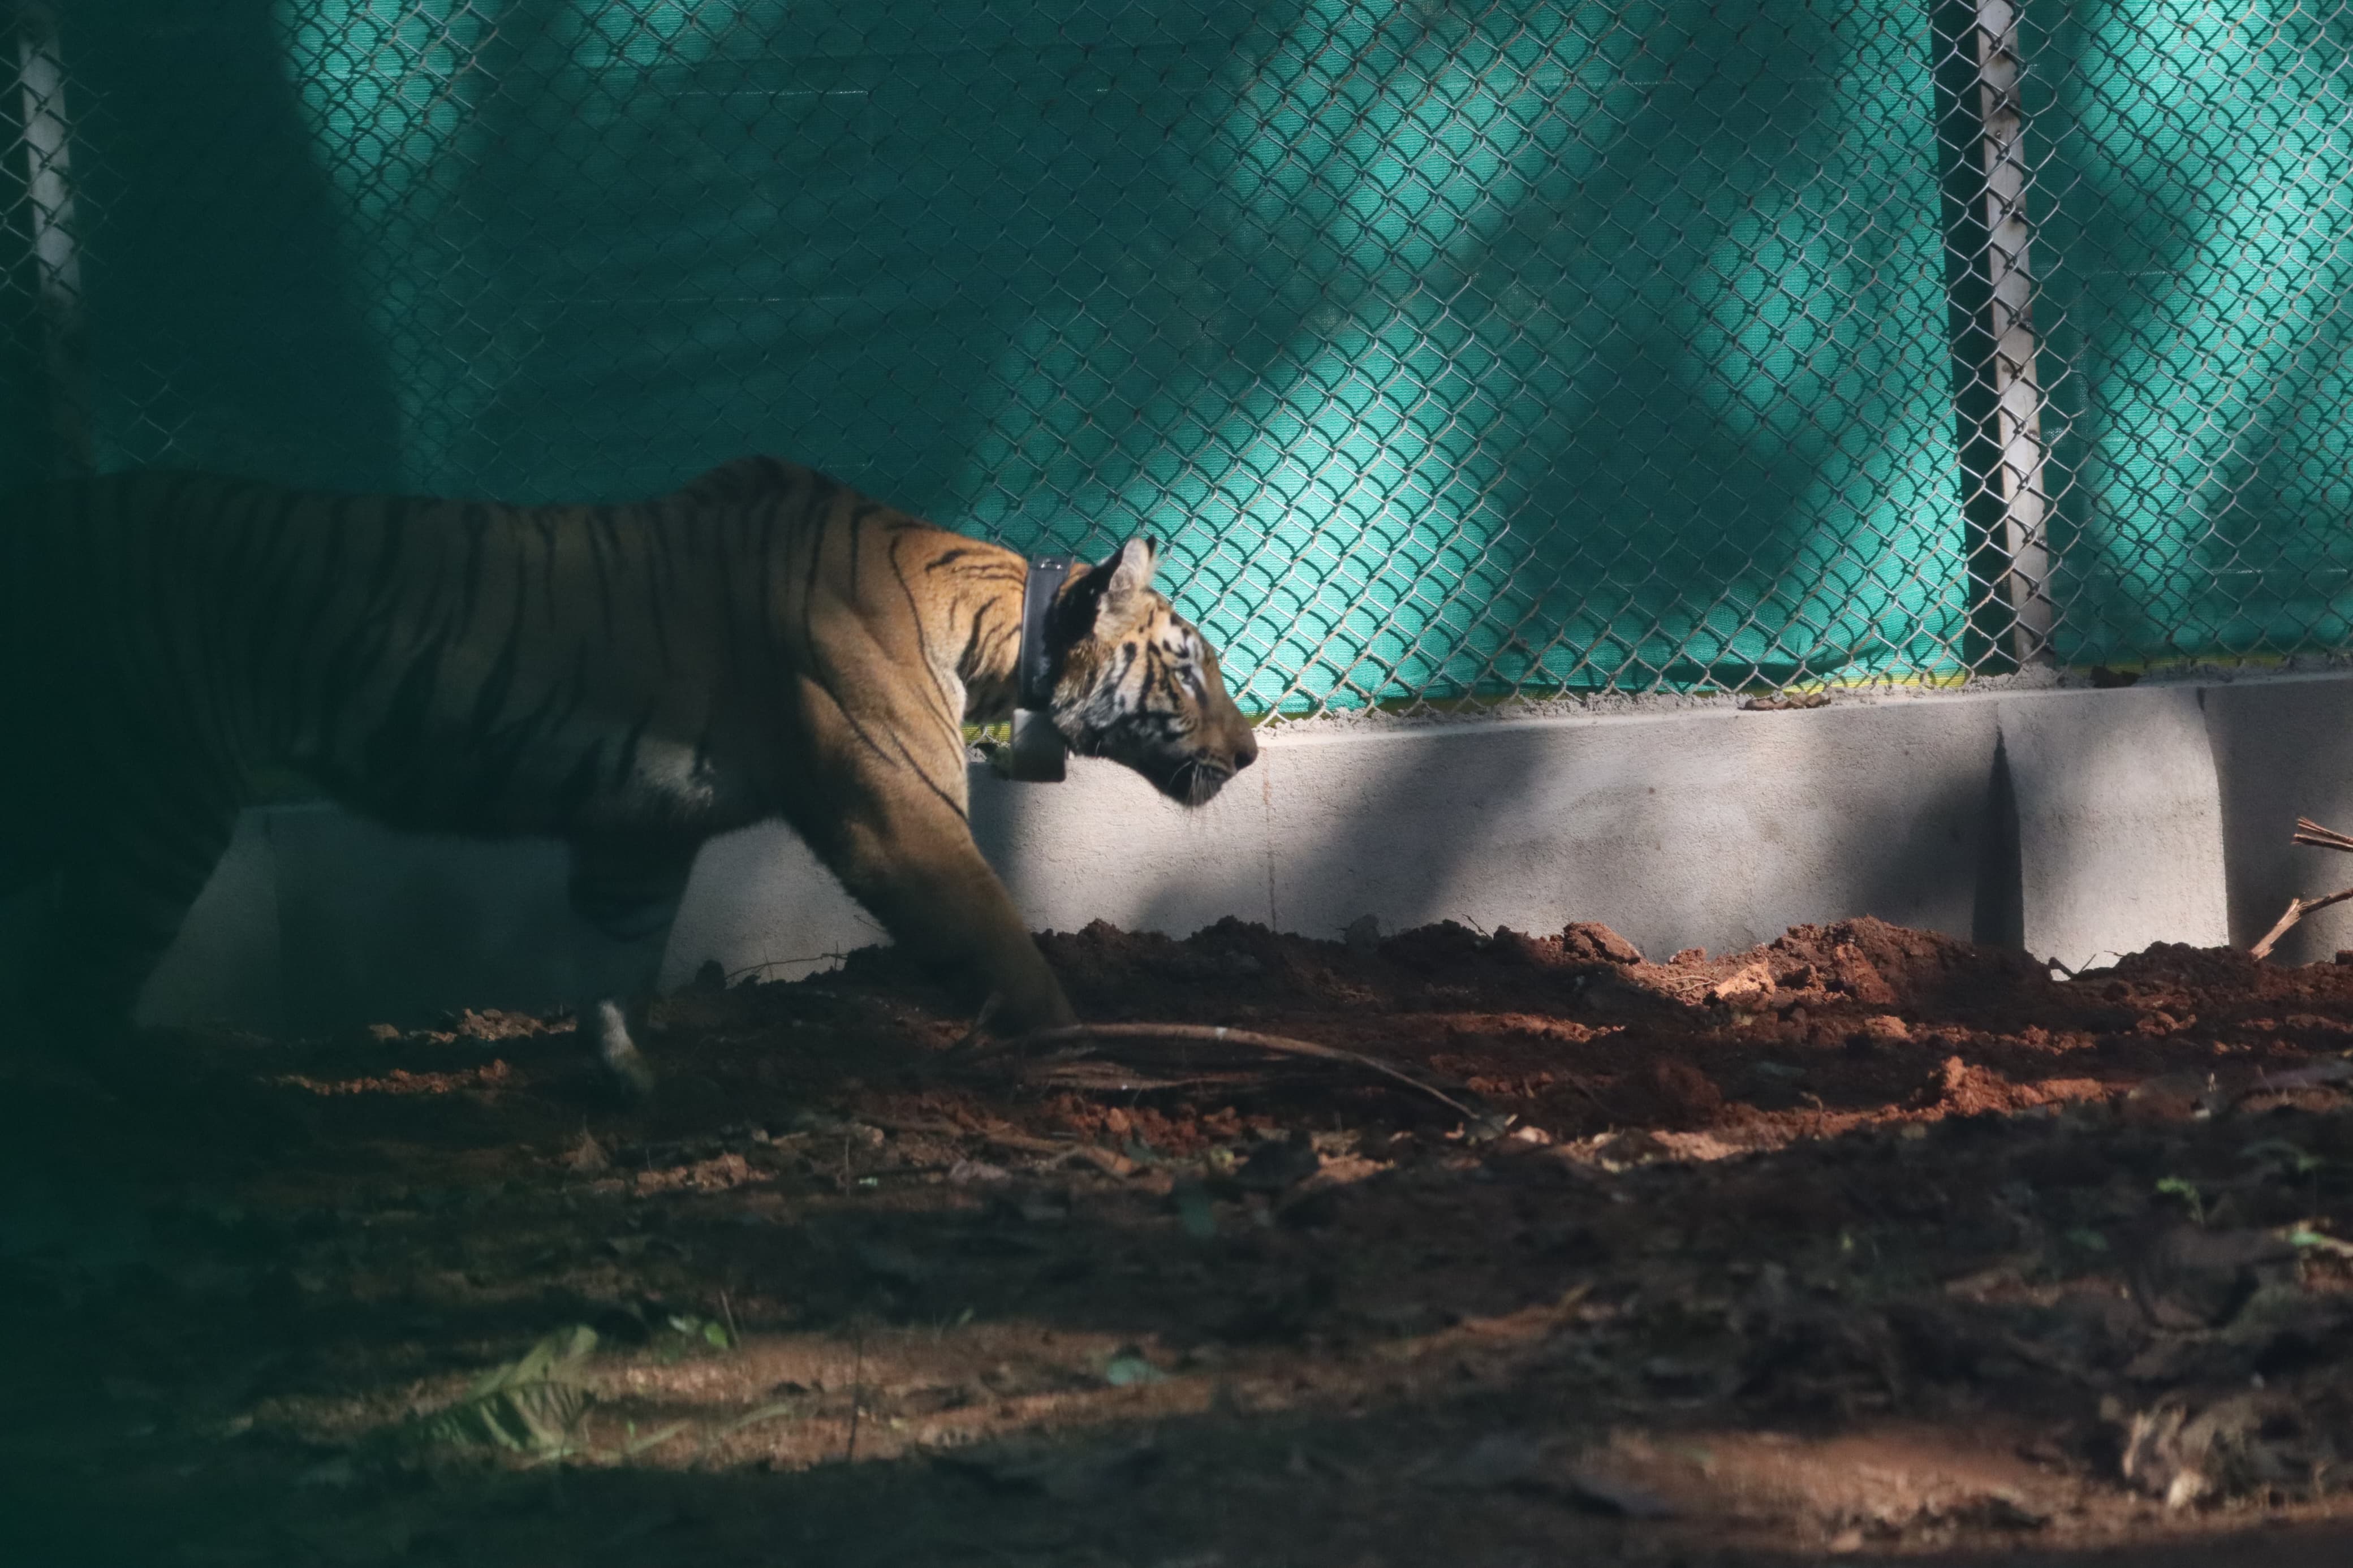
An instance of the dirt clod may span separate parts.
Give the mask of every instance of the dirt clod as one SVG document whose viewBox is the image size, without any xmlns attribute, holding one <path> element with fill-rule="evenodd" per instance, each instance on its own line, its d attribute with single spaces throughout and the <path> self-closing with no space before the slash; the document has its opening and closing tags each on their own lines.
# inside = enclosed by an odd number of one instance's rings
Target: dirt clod
<svg viewBox="0 0 2353 1568">
<path fill-rule="evenodd" d="M 1563 954 L 1573 961 L 1598 962 L 1620 964 L 1635 964 L 1642 962 L 1642 955 L 1633 945 L 1607 926 L 1595 922 L 1573 922 L 1564 929 L 1560 940 Z"/>
</svg>

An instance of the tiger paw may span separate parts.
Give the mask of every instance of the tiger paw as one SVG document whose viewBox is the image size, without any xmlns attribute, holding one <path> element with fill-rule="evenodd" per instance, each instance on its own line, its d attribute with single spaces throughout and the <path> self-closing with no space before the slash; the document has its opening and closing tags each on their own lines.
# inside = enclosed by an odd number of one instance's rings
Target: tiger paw
<svg viewBox="0 0 2353 1568">
<path fill-rule="evenodd" d="M 636 1100 L 650 1097 L 656 1081 L 650 1065 L 631 1039 L 624 1009 L 615 1002 L 607 1000 L 596 1003 L 590 1015 L 594 1021 L 591 1036 L 596 1052 L 607 1075 L 625 1098 Z"/>
</svg>

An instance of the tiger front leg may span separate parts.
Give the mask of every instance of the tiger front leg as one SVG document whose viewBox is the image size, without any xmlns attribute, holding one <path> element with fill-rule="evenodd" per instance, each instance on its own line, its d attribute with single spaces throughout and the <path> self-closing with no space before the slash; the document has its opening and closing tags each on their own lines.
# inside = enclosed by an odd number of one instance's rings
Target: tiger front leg
<svg viewBox="0 0 2353 1568">
<path fill-rule="evenodd" d="M 641 1099 L 652 1092 L 656 1075 L 634 1037 L 632 1016 L 642 1029 L 646 1006 L 654 994 L 671 927 L 691 871 L 696 845 L 673 840 L 598 836 L 574 841 L 568 893 L 575 912 L 607 947 L 591 970 L 617 978 L 619 984 L 581 999 L 575 1010 L 576 1030 L 617 1089 L 626 1098 Z"/>
<path fill-rule="evenodd" d="M 978 850 L 965 817 L 944 802 L 928 798 L 923 802 L 874 803 L 828 825 L 796 826 L 851 894 L 883 923 L 897 942 L 925 962 L 953 966 L 972 981 L 977 995 L 997 997 L 990 1022 L 1003 1032 L 1017 1033 L 1075 1024 L 1079 1019 L 1002 883 Z"/>
</svg>

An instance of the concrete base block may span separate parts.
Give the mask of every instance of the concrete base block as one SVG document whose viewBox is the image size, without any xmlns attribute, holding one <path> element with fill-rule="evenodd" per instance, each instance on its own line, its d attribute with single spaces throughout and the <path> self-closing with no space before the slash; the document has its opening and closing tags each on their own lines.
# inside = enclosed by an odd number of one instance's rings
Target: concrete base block
<svg viewBox="0 0 2353 1568">
<path fill-rule="evenodd" d="M 133 1012 L 145 1024 L 223 1020 L 260 1030 L 281 1030 L 288 1022 L 285 974 L 278 940 L 283 922 L 280 903 L 280 870 L 271 840 L 269 817 L 253 811 L 240 817 L 227 850 L 185 919 L 180 935 L 148 978 Z"/>
<path fill-rule="evenodd" d="M 999 872 L 1032 929 L 1075 930 L 1098 918 L 1131 929 L 1188 933 L 1228 915 L 1268 922 L 1274 908 L 1267 848 L 1270 772 L 1261 763 L 1239 777 L 1208 805 L 1194 810 L 1168 801 L 1126 768 L 1098 760 L 1071 758 L 1067 782 L 1058 784 L 1016 784 L 980 765 L 971 771 L 972 823 L 976 842 Z"/>
<path fill-rule="evenodd" d="M 1967 934 L 1972 925 L 1985 794 L 1997 737 L 1990 706 L 1974 703 L 1756 713 L 1713 711 L 1313 734 L 1263 748 L 1273 925 L 1327 937 L 1366 912 L 1392 930 L 1444 919 L 1548 933 L 1573 920 L 1600 920 L 1656 957 L 1690 945 L 1721 951 L 1770 939 L 1791 924 L 1862 913 Z"/>
<path fill-rule="evenodd" d="M 275 934 L 289 1027 L 308 1031 L 364 1022 L 422 1023 L 461 1006 L 543 1009 L 570 1005 L 596 991 L 634 984 L 629 956 L 573 916 L 567 900 L 568 850 L 554 840 L 482 841 L 400 834 L 332 807 L 307 805 L 262 812 L 277 866 L 280 924 Z"/>
<path fill-rule="evenodd" d="M 1604 921 L 1656 957 L 1690 945 L 1720 951 L 1769 939 L 1789 925 L 1860 915 L 2016 944 L 2077 967 L 2158 941 L 2248 941 L 2295 895 L 2353 881 L 2353 862 L 2285 844 L 2298 811 L 2353 828 L 2353 678 L 2337 676 L 2203 687 L 1844 699 L 1823 710 L 1748 713 L 1720 709 L 1407 727 L 1276 726 L 1259 763 L 1207 808 L 1187 812 L 1114 765 L 1077 761 L 1061 786 L 1017 785 L 975 771 L 974 831 L 1035 928 L 1077 929 L 1092 920 L 1182 935 L 1228 915 L 1324 938 L 1367 913 L 1391 931 L 1441 919 L 1548 932 L 1573 920 Z M 145 995 L 145 1017 L 312 1029 L 371 1020 L 410 1022 L 460 1005 L 552 1006 L 621 983 L 628 958 L 579 925 L 565 905 L 565 851 L 552 842 L 488 844 L 400 837 L 329 807 L 253 813 Z M 790 833 L 768 826 L 712 841 L 699 858 L 663 966 L 671 985 L 712 958 L 732 973 L 802 974 L 881 934 Z M 2310 921 L 2283 953 L 2307 956 L 2353 945 L 2353 906 Z"/>
<path fill-rule="evenodd" d="M 795 834 L 782 825 L 770 823 L 719 837 L 703 846 L 675 923 L 663 965 L 661 984 L 668 989 L 686 983 L 704 961 L 716 961 L 729 976 L 794 979 L 833 967 L 848 951 L 888 941 L 881 925 L 849 896 Z"/>
<path fill-rule="evenodd" d="M 2301 815 L 2344 831 L 2353 831 L 2353 679 L 2333 677 L 2280 679 L 2211 689 L 2205 694 L 2205 719 L 2220 773 L 2232 940 L 2251 944 L 2274 924 L 2293 899 L 2333 892 L 2353 885 L 2353 857 L 2292 844 L 2295 820 Z M 2353 902 L 2318 911 L 2292 930 L 2274 951 L 2282 963 L 2308 963 L 2353 946 Z"/>
<path fill-rule="evenodd" d="M 2221 806 L 2217 773 L 2197 689 L 2173 687 L 2137 690 L 2048 692 L 1998 700 L 2000 725 L 2016 805 L 2022 943 L 2029 952 L 2079 970 L 2165 941 L 2212 945 L 2229 941 Z"/>
</svg>

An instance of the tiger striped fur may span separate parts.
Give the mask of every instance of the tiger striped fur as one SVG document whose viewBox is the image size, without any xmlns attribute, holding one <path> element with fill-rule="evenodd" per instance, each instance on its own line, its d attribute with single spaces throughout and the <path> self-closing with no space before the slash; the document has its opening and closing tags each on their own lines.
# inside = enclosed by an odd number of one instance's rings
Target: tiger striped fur
<svg viewBox="0 0 2353 1568">
<path fill-rule="evenodd" d="M 1013 552 L 941 530 L 804 468 L 757 457 L 727 465 L 668 495 L 632 505 L 552 507 L 305 493 L 195 473 L 142 472 L 66 485 L 10 513 L 0 536 L 0 731 L 13 738 L 0 814 L 0 894 L 41 889 L 31 1001 L 54 1019 L 127 1013 L 268 769 L 298 771 L 343 804 L 400 828 L 483 836 L 557 835 L 573 847 L 572 902 L 584 918 L 639 949 L 647 994 L 696 848 L 712 834 L 781 816 L 905 947 L 967 972 L 1013 1029 L 1071 1023 L 1072 1010 L 967 828 L 965 723 L 1000 720 L 1011 709 L 1026 562 Z M 1099 566 L 1076 568 L 1049 613 L 1053 720 L 1072 751 L 1124 762 L 1173 798 L 1198 805 L 1257 753 L 1250 727 L 1225 689 L 1214 650 L 1152 587 L 1154 546 L 1136 539 Z M 625 1080 L 646 1078 L 619 997 L 585 1000 L 581 1027 Z"/>
</svg>

